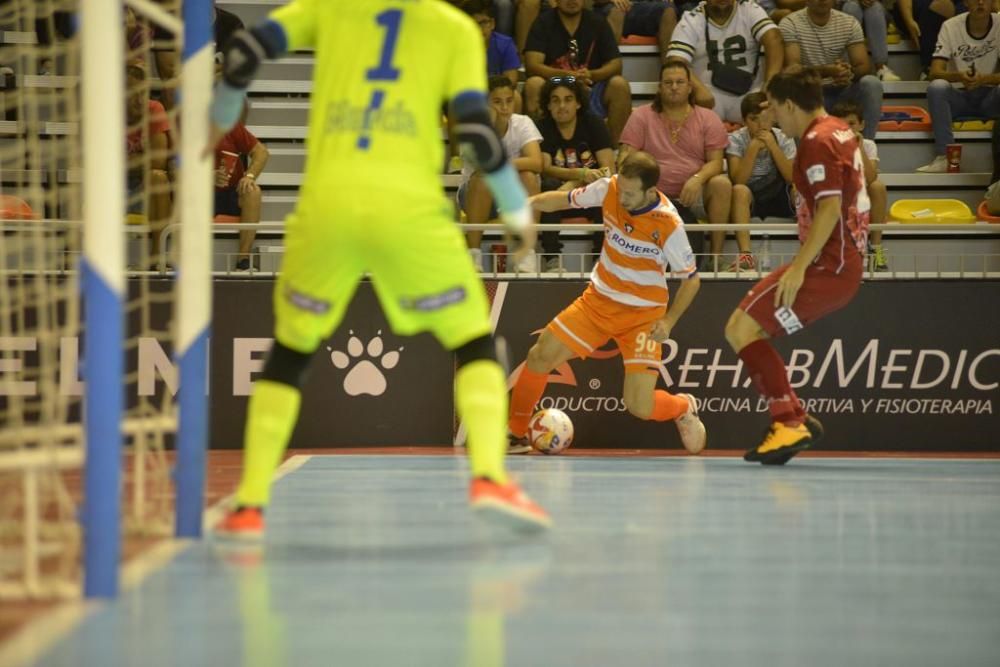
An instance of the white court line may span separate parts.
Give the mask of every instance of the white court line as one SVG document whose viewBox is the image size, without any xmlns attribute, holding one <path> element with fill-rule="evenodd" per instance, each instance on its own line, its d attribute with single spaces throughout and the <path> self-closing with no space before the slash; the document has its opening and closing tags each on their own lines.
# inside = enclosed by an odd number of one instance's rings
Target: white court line
<svg viewBox="0 0 1000 667">
<path fill-rule="evenodd" d="M 19 667 L 35 663 L 59 641 L 68 635 L 90 615 L 116 600 L 105 601 L 77 600 L 62 603 L 56 608 L 40 616 L 19 631 L 0 648 L 0 667 Z M 138 586 L 151 574 L 167 565 L 181 552 L 199 541 L 188 539 L 171 539 L 158 544 L 132 560 L 122 568 L 119 597 Z M 208 536 L 211 527 L 218 523 L 229 506 L 235 494 L 230 494 L 205 511 L 203 521 L 203 539 Z M 276 471 L 272 483 L 302 467 L 313 455 L 295 455 L 286 460 Z"/>
</svg>

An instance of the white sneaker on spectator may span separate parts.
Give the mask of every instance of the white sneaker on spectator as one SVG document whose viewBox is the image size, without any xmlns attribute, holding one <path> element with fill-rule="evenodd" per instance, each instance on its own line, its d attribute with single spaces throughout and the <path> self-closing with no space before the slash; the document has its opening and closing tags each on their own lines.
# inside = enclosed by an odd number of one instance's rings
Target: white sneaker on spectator
<svg viewBox="0 0 1000 667">
<path fill-rule="evenodd" d="M 535 250 L 531 248 L 516 264 L 516 271 L 522 273 L 536 273 L 538 270 L 538 258 Z"/>
<path fill-rule="evenodd" d="M 483 256 L 481 248 L 470 248 L 469 253 L 475 268 L 477 272 L 482 272 L 482 258 Z"/>
<path fill-rule="evenodd" d="M 917 168 L 917 172 L 924 173 L 943 173 L 947 172 L 948 166 L 947 158 L 943 155 L 937 155 L 933 161 L 926 165 Z"/>
<path fill-rule="evenodd" d="M 546 261 L 545 269 L 545 273 L 562 273 L 566 271 L 565 267 L 562 264 L 562 258 L 557 256 L 558 257 L 553 257 Z"/>
<path fill-rule="evenodd" d="M 884 82 L 892 82 L 901 81 L 901 77 L 892 70 L 888 65 L 885 65 L 877 71 L 878 78 Z"/>
</svg>

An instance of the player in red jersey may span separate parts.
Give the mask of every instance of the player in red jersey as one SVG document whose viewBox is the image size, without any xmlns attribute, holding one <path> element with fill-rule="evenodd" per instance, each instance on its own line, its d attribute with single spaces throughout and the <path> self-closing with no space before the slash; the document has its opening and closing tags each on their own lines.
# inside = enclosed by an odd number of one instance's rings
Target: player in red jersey
<svg viewBox="0 0 1000 667">
<path fill-rule="evenodd" d="M 798 193 L 797 215 L 800 249 L 790 264 L 783 265 L 765 277 L 750 290 L 726 323 L 726 339 L 744 362 L 756 389 L 768 400 L 772 424 L 763 442 L 745 453 L 745 460 L 780 465 L 818 440 L 823 430 L 818 420 L 806 414 L 789 382 L 784 362 L 768 339 L 796 332 L 816 320 L 845 306 L 856 294 L 862 278 L 870 209 L 859 143 L 845 122 L 825 113 L 820 79 L 808 69 L 794 68 L 773 76 L 767 87 L 768 103 L 784 133 L 800 140 L 792 180 Z"/>
</svg>

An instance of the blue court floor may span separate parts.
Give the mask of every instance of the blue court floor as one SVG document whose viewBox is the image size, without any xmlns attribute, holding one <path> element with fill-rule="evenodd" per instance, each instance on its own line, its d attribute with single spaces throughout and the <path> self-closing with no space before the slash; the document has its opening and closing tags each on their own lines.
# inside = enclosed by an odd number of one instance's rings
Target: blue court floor
<svg viewBox="0 0 1000 667">
<path fill-rule="evenodd" d="M 520 538 L 494 534 L 476 523 L 465 506 L 465 463 L 453 457 L 318 456 L 278 482 L 264 553 L 226 549 L 212 539 L 193 545 L 116 602 L 100 608 L 43 656 L 38 665 L 135 666 L 523 666 L 588 665 L 755 666 L 1000 666 L 1000 461 L 798 458 L 783 468 L 767 468 L 728 458 L 515 458 L 510 463 L 525 487 L 553 514 L 557 528 L 546 537 Z"/>
</svg>

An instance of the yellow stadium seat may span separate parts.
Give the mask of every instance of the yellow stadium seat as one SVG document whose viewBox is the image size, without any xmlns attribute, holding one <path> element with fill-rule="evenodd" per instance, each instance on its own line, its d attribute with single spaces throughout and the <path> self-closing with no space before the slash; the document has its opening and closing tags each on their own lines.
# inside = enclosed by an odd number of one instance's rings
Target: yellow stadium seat
<svg viewBox="0 0 1000 667">
<path fill-rule="evenodd" d="M 887 43 L 891 45 L 894 44 L 899 44 L 901 41 L 901 37 L 899 31 L 894 22 L 889 21 L 887 28 Z"/>
<path fill-rule="evenodd" d="M 976 217 L 968 206 L 963 201 L 952 199 L 913 199 L 896 201 L 891 207 L 889 213 L 891 219 L 900 223 L 919 224 L 961 224 L 972 223 L 976 222 Z"/>
<path fill-rule="evenodd" d="M 131 225 L 143 225 L 147 224 L 147 218 L 145 214 L 137 213 L 128 213 L 126 216 L 126 224 Z"/>
<path fill-rule="evenodd" d="M 960 131 L 992 131 L 993 127 L 993 120 L 966 120 L 953 122 L 953 130 Z"/>
</svg>

